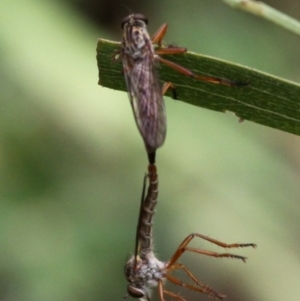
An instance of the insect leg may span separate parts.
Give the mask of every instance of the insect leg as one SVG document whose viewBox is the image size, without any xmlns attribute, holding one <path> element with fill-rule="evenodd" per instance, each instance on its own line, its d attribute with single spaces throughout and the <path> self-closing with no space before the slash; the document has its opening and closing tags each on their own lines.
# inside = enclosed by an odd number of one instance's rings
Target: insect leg
<svg viewBox="0 0 300 301">
<path fill-rule="evenodd" d="M 158 56 L 157 58 L 159 62 L 160 62 L 189 77 L 190 77 L 203 81 L 215 84 L 219 84 L 228 86 L 232 87 L 233 86 L 245 86 L 249 85 L 249 82 L 245 82 L 233 81 L 226 79 L 217 77 L 201 75 L 193 73 L 193 72 L 186 68 L 168 60 L 160 57 Z M 160 52 L 164 50 L 169 48 L 162 48 Z"/>
<path fill-rule="evenodd" d="M 221 257 L 234 258 L 243 260 L 245 263 L 246 257 L 229 253 L 218 253 L 199 249 L 188 247 L 188 245 L 193 238 L 198 237 L 208 241 L 221 247 L 226 248 L 252 247 L 255 249 L 256 245 L 252 243 L 241 244 L 235 243 L 231 244 L 227 244 L 222 242 L 203 235 L 197 233 L 193 233 L 186 237 L 180 245 L 172 257 L 168 264 L 168 268 L 172 267 L 185 251 L 195 252 L 196 253 L 205 255 L 219 258 Z"/>
<path fill-rule="evenodd" d="M 181 54 L 187 52 L 187 48 L 180 47 L 168 46 L 170 47 L 159 48 L 155 50 L 155 52 L 157 55 L 162 54 L 160 55 L 175 54 Z"/>
<path fill-rule="evenodd" d="M 205 288 L 208 286 L 206 285 L 205 285 L 199 281 L 197 279 L 184 265 L 180 263 L 177 263 L 175 264 L 171 267 L 170 268 L 168 271 L 169 272 L 176 270 L 182 269 L 192 280 L 195 284 L 203 288 Z"/>
<path fill-rule="evenodd" d="M 168 25 L 165 23 L 161 25 L 161 26 L 153 36 L 151 39 L 151 40 L 153 44 L 157 44 L 161 47 L 163 37 L 165 36 L 167 29 Z"/>
<path fill-rule="evenodd" d="M 180 301 L 187 301 L 186 299 L 182 297 L 178 294 L 165 290 L 163 291 L 166 295 L 170 295 L 169 296 Z"/>
<path fill-rule="evenodd" d="M 168 274 L 167 273 L 166 277 L 169 281 L 175 284 L 191 290 L 206 294 L 217 299 L 222 300 L 226 296 L 216 293 L 218 292 L 213 291 L 209 286 L 205 285 L 199 287 L 183 282 L 179 279 L 178 278 Z"/>
<path fill-rule="evenodd" d="M 174 293 L 169 291 L 165 290 L 163 286 L 164 284 L 162 280 L 159 280 L 158 283 L 158 290 L 160 301 L 165 301 L 164 296 L 164 294 L 168 295 L 180 301 L 187 301 L 187 300 L 177 294 Z"/>
<path fill-rule="evenodd" d="M 170 88 L 172 91 L 173 95 L 173 99 L 177 99 L 176 89 L 174 85 L 170 82 L 166 82 L 163 84 L 162 91 L 162 95 L 164 95 Z"/>
</svg>

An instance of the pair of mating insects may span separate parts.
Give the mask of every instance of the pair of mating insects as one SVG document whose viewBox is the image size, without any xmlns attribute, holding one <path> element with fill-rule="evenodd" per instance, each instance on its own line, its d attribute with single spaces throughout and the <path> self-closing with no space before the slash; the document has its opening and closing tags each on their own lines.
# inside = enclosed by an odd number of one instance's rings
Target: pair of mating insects
<svg viewBox="0 0 300 301">
<path fill-rule="evenodd" d="M 152 221 L 158 198 L 158 177 L 155 162 L 155 154 L 157 149 L 163 145 L 166 135 L 166 116 L 163 95 L 169 88 L 173 89 L 175 98 L 175 87 L 170 83 L 165 83 L 161 89 L 157 72 L 157 64 L 162 63 L 189 77 L 215 84 L 220 84 L 230 86 L 243 86 L 248 84 L 215 77 L 195 74 L 189 70 L 159 56 L 165 54 L 181 54 L 188 51 L 184 48 L 170 46 L 162 47 L 162 41 L 167 29 L 167 25 L 163 24 L 151 40 L 147 31 L 148 20 L 141 14 L 132 14 L 123 19 L 121 24 L 123 31 L 123 40 L 120 51 L 115 57 L 119 56 L 123 63 L 123 70 L 130 100 L 136 123 L 145 145 L 149 162 L 148 173 L 144 179 L 136 236 L 135 252 L 125 265 L 125 273 L 128 283 L 127 291 L 130 296 L 146 301 L 150 300 L 151 288 L 157 286 L 160 300 L 164 301 L 166 295 L 181 301 L 187 301 L 183 297 L 164 288 L 164 281 L 168 280 L 174 284 L 194 291 L 203 293 L 222 300 L 225 296 L 216 292 L 208 286 L 202 283 L 183 265 L 177 262 L 183 253 L 187 251 L 219 258 L 225 257 L 239 259 L 245 262 L 245 257 L 229 253 L 218 253 L 191 247 L 188 245 L 196 236 L 224 248 L 257 247 L 252 243 L 240 244 L 236 243 L 227 244 L 197 233 L 191 234 L 184 239 L 168 262 L 161 262 L 154 256 L 152 238 Z M 176 270 L 181 270 L 191 280 L 191 284 L 182 281 L 171 273 Z M 146 191 L 147 179 L 149 183 Z M 154 49 L 155 44 L 159 47 Z"/>
</svg>

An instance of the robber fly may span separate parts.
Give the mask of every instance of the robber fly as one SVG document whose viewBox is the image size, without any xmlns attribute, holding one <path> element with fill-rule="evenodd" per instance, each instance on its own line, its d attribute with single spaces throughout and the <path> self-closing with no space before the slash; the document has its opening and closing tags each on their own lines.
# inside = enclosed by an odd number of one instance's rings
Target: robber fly
<svg viewBox="0 0 300 301">
<path fill-rule="evenodd" d="M 238 86 L 245 85 L 245 83 L 231 81 L 226 79 L 195 74 L 189 70 L 179 65 L 161 57 L 158 55 L 171 54 L 182 54 L 188 50 L 185 48 L 171 46 L 165 47 L 162 46 L 162 40 L 166 33 L 167 29 L 167 24 L 163 24 L 154 35 L 151 39 L 147 30 L 148 20 L 143 14 L 131 14 L 123 19 L 121 25 L 123 32 L 122 46 L 119 53 L 123 63 L 123 69 L 129 97 L 137 126 L 145 144 L 150 164 L 155 164 L 155 153 L 156 149 L 162 146 L 165 140 L 166 134 L 166 116 L 163 95 L 169 88 L 174 88 L 171 83 L 166 83 L 161 87 L 159 81 L 159 77 L 157 71 L 157 66 L 162 63 L 189 77 L 212 83 L 233 86 Z M 158 45 L 156 51 L 153 45 Z M 175 91 L 174 98 L 176 98 Z"/>
<path fill-rule="evenodd" d="M 156 258 L 153 251 L 152 234 L 152 222 L 154 214 L 154 210 L 158 200 L 158 177 L 155 165 L 151 163 L 148 168 L 148 174 L 145 175 L 136 235 L 135 253 L 128 261 L 125 266 L 125 273 L 128 283 L 127 290 L 129 295 L 134 298 L 138 298 L 143 301 L 150 301 L 151 288 L 158 287 L 160 301 L 165 301 L 165 295 L 181 301 L 188 301 L 181 296 L 164 288 L 164 281 L 167 280 L 176 285 L 198 292 L 203 293 L 211 297 L 222 300 L 225 296 L 216 292 L 207 285 L 202 283 L 183 265 L 177 262 L 186 250 L 187 251 L 214 257 L 220 258 L 224 257 L 229 258 L 239 259 L 245 262 L 246 258 L 242 256 L 229 253 L 218 253 L 196 248 L 190 247 L 189 244 L 194 238 L 198 237 L 224 248 L 257 247 L 254 243 L 238 244 L 227 244 L 197 233 L 191 234 L 185 238 L 169 261 L 163 262 Z M 190 280 L 190 283 L 184 282 L 172 274 L 176 270 L 182 270 Z M 146 197 L 145 195 L 147 180 L 149 180 L 149 184 Z"/>
</svg>

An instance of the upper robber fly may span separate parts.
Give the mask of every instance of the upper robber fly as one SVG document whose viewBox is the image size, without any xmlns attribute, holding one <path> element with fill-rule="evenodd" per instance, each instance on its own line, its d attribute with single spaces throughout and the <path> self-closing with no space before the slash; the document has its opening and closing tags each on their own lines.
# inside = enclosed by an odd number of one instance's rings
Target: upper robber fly
<svg viewBox="0 0 300 301">
<path fill-rule="evenodd" d="M 165 83 L 161 89 L 157 70 L 157 66 L 162 63 L 187 76 L 204 81 L 216 84 L 220 84 L 230 86 L 237 86 L 246 85 L 247 83 L 236 82 L 221 78 L 195 74 L 188 69 L 159 56 L 165 54 L 182 54 L 188 50 L 185 48 L 171 46 L 167 47 L 162 47 L 162 40 L 166 33 L 167 29 L 167 24 L 162 25 L 151 39 L 147 30 L 148 19 L 142 14 L 131 14 L 123 19 L 121 25 L 123 32 L 123 37 L 122 46 L 120 53 L 123 63 L 124 74 L 130 101 L 137 126 L 145 144 L 149 159 L 150 164 L 155 163 L 155 150 L 163 145 L 166 135 L 166 116 L 163 95 L 169 88 L 174 88 L 171 83 Z M 155 51 L 154 44 L 159 45 Z"/>
</svg>

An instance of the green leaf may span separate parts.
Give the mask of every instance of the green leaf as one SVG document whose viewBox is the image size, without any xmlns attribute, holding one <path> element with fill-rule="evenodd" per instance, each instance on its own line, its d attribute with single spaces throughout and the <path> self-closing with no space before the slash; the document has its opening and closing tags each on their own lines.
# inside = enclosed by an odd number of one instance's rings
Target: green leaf
<svg viewBox="0 0 300 301">
<path fill-rule="evenodd" d="M 173 83 L 176 88 L 177 98 L 184 102 L 208 109 L 223 112 L 229 111 L 233 112 L 240 118 L 295 134 L 300 135 L 300 85 L 271 75 L 238 65 L 206 56 L 190 52 L 178 55 L 169 55 L 164 57 L 189 69 L 195 73 L 220 77 L 236 81 L 249 82 L 249 86 L 231 87 L 203 82 L 186 76 L 162 64 L 159 67 L 159 74 L 162 82 L 169 81 Z M 97 58 L 99 73 L 99 85 L 117 90 L 127 91 L 123 73 L 121 60 L 115 60 L 114 56 L 120 48 L 120 43 L 99 39 L 97 46 Z M 171 90 L 165 94 L 172 97 Z"/>
</svg>

